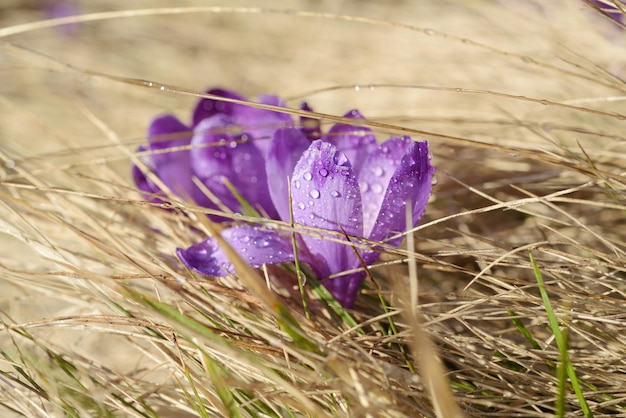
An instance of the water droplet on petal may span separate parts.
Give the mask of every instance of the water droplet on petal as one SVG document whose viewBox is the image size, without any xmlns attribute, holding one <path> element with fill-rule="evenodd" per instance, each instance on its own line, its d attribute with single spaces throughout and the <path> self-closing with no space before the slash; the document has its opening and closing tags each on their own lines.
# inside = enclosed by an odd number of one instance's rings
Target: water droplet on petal
<svg viewBox="0 0 626 418">
<path fill-rule="evenodd" d="M 310 181 L 312 178 L 312 174 L 310 172 L 306 172 L 303 174 L 303 178 L 308 181 Z"/>
<path fill-rule="evenodd" d="M 433 154 L 432 151 L 428 151 L 427 156 L 428 160 L 431 160 L 433 158 Z"/>
<path fill-rule="evenodd" d="M 250 179 L 251 183 L 256 183 L 258 182 L 258 178 L 256 176 L 252 176 Z"/>
<path fill-rule="evenodd" d="M 300 208 L 302 210 L 303 210 L 307 207 L 306 206 L 303 202 L 299 202 L 297 205 L 299 209 Z"/>
<path fill-rule="evenodd" d="M 252 239 L 248 236 L 242 236 L 239 238 L 240 242 L 245 243 L 247 243 Z"/>
<path fill-rule="evenodd" d="M 229 143 L 229 147 L 233 149 L 237 147 L 238 145 L 236 141 L 232 141 Z"/>
<path fill-rule="evenodd" d="M 327 169 L 323 168 L 319 170 L 319 174 L 323 177 L 327 177 L 329 173 Z"/>
<path fill-rule="evenodd" d="M 383 191 L 383 186 L 381 184 L 375 183 L 377 184 L 372 185 L 372 191 L 375 193 L 382 193 Z"/>
<path fill-rule="evenodd" d="M 385 172 L 383 168 L 381 167 L 375 167 L 373 170 L 374 175 L 378 177 L 382 177 L 383 176 Z"/>
<path fill-rule="evenodd" d="M 370 187 L 368 183 L 360 183 L 359 186 L 361 193 L 365 193 L 368 192 Z"/>
<path fill-rule="evenodd" d="M 320 197 L 320 191 L 316 189 L 313 189 L 309 192 L 309 196 L 315 199 L 319 199 Z"/>
<path fill-rule="evenodd" d="M 260 239 L 262 240 L 256 240 L 252 243 L 258 248 L 267 248 L 269 245 L 270 247 L 270 242 L 264 239 Z"/>
<path fill-rule="evenodd" d="M 438 184 L 438 177 L 435 175 L 434 174 L 431 181 L 431 185 L 434 186 Z"/>
<path fill-rule="evenodd" d="M 389 147 L 387 145 L 383 145 L 381 148 L 381 151 L 384 153 L 389 153 Z"/>
<path fill-rule="evenodd" d="M 336 197 L 341 197 L 341 193 L 339 191 L 335 190 L 331 191 L 331 196 Z"/>
<path fill-rule="evenodd" d="M 297 190 L 298 189 L 301 187 L 301 184 L 299 180 L 295 180 L 294 182 L 294 186 Z"/>
</svg>

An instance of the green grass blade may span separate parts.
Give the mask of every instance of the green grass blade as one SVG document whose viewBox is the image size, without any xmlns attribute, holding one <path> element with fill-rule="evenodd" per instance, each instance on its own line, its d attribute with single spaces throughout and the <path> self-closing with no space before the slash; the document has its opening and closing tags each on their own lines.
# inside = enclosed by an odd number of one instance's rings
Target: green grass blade
<svg viewBox="0 0 626 418">
<path fill-rule="evenodd" d="M 529 252 L 530 259 L 542 299 L 555 340 L 560 353 L 560 362 L 570 380 L 572 386 L 581 406 L 583 413 L 586 418 L 591 418 L 593 415 L 585 399 L 581 389 L 580 384 L 570 359 L 568 352 L 566 335 L 560 329 L 557 317 L 553 309 L 540 271 L 532 253 Z M 557 400 L 557 413 L 562 414 L 557 416 L 562 417 L 566 415 L 564 410 L 559 411 L 559 405 L 565 402 L 565 394 L 564 389 Z M 563 384 L 565 378 L 563 375 Z"/>
</svg>

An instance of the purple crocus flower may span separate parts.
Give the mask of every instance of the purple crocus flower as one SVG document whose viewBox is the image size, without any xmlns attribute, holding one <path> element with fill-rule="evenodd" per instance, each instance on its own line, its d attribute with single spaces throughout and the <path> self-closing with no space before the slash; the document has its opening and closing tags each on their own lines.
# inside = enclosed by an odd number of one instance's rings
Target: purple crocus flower
<svg viewBox="0 0 626 418">
<path fill-rule="evenodd" d="M 317 229 L 315 235 L 304 233 L 297 235 L 298 258 L 302 262 L 307 263 L 322 283 L 344 307 L 351 308 L 366 274 L 362 271 L 343 275 L 333 278 L 329 276 L 360 268 L 361 262 L 344 236 L 344 232 L 358 242 L 360 236 L 369 240 L 398 246 L 403 238 L 397 235 L 417 224 L 423 213 L 430 194 L 433 171 L 426 142 L 416 142 L 407 137 L 393 137 L 378 145 L 372 132 L 367 128 L 338 123 L 323 137 L 312 142 L 307 137 L 307 132 L 292 128 L 285 128 L 275 131 L 267 151 L 265 169 L 271 182 L 268 192 L 281 220 L 289 221 L 291 211 L 296 224 Z M 295 261 L 290 236 L 274 229 L 251 225 L 241 225 L 225 229 L 222 233 L 223 238 L 253 267 Z M 224 276 L 233 272 L 233 267 L 211 237 L 186 249 L 177 249 L 178 256 L 189 269 L 210 276 Z M 379 257 L 377 250 L 359 250 L 361 258 L 368 265 Z M 411 205 L 413 225 L 406 225 L 406 207 L 408 201 Z M 358 111 L 351 111 L 345 117 L 362 118 Z M 289 207 L 289 185 L 291 190 L 293 208 Z"/>
<path fill-rule="evenodd" d="M 257 163 L 264 160 L 270 140 L 277 129 L 296 125 L 290 115 L 211 99 L 201 99 L 193 110 L 191 125 L 186 125 L 171 114 L 162 115 L 154 119 L 148 129 L 148 144 L 139 147 L 138 151 L 144 153 L 143 162 L 162 182 L 173 193 L 185 199 L 189 198 L 199 205 L 211 209 L 217 209 L 218 205 L 208 197 L 193 181 L 196 176 L 210 192 L 227 208 L 235 212 L 242 212 L 241 203 L 227 186 L 229 182 L 247 203 L 267 216 L 274 218 L 278 215 L 270 197 L 265 166 Z M 165 193 L 138 166 L 132 166 L 132 173 L 135 183 L 152 201 L 160 202 Z M 224 89 L 210 89 L 207 93 L 232 99 L 245 100 L 243 96 Z M 278 106 L 286 106 L 277 96 L 265 95 L 260 97 L 260 103 Z M 304 130 L 308 135 L 315 122 L 308 121 Z M 213 215 L 213 220 L 224 220 Z"/>
<path fill-rule="evenodd" d="M 600 11 L 611 19 L 618 22 L 624 22 L 624 15 L 618 7 L 618 5 L 614 6 L 604 1 L 600 0 L 582 0 L 590 6 Z M 626 7 L 623 1 L 618 0 L 614 0 L 614 3 L 622 2 L 622 7 Z"/>
<path fill-rule="evenodd" d="M 80 7 L 76 2 L 68 0 L 44 0 L 44 9 L 47 17 L 51 19 L 67 17 L 77 15 L 80 13 Z M 79 25 L 75 23 L 68 23 L 58 27 L 58 30 L 69 36 L 77 35 L 79 29 Z"/>
</svg>

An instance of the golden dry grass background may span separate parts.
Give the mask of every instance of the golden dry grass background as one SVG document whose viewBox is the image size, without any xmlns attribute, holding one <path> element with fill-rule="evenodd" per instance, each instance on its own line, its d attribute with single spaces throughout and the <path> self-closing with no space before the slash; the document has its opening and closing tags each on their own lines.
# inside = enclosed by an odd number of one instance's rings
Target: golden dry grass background
<svg viewBox="0 0 626 418">
<path fill-rule="evenodd" d="M 236 2 L 192 1 L 136 1 L 124 6 L 119 1 L 80 1 L 82 14 L 110 12 L 80 24 L 72 36 L 54 27 L 19 26 L 46 18 L 36 2 L 11 1 L 0 6 L 0 160 L 0 249 L 1 397 L 4 407 L 31 416 L 54 416 L 72 410 L 80 416 L 107 415 L 107 407 L 123 416 L 184 416 L 202 416 L 192 399 L 201 399 L 209 417 L 228 413 L 216 376 L 232 389 L 238 406 L 247 395 L 273 406 L 280 417 L 290 408 L 296 416 L 435 416 L 427 392 L 406 364 L 414 330 L 393 313 L 400 329 L 390 336 L 388 319 L 373 290 L 365 290 L 353 313 L 365 332 L 360 334 L 318 312 L 311 321 L 304 319 L 297 297 L 283 299 L 323 354 L 306 352 L 281 331 L 259 294 L 248 294 L 239 280 L 210 281 L 186 276 L 173 260 L 173 249 L 199 240 L 192 220 L 142 203 L 129 178 L 130 155 L 145 138 L 146 127 L 153 116 L 172 111 L 185 122 L 196 98 L 183 92 L 219 85 L 253 97 L 270 91 L 288 99 L 293 108 L 304 98 L 320 113 L 338 116 L 355 107 L 368 117 L 380 138 L 405 131 L 430 141 L 438 182 L 420 227 L 415 233 L 421 312 L 443 359 L 459 404 L 468 416 L 554 416 L 560 357 L 532 269 L 528 251 L 535 255 L 562 327 L 568 329 L 571 361 L 594 416 L 626 416 L 624 315 L 626 118 L 624 32 L 580 1 L 459 1 L 298 1 Z M 383 255 L 388 264 L 372 268 L 377 285 L 394 307 L 402 307 L 392 290 L 408 289 L 407 252 Z M 151 305 L 132 291 L 166 303 L 226 339 L 228 348 Z M 582 416 L 580 402 L 567 384 L 565 403 L 570 416 Z M 249 399 L 259 410 L 241 409 L 243 416 L 273 416 Z M 167 89 L 148 88 L 132 81 L 148 80 Z M 20 366 L 40 390 L 17 372 Z M 71 374 L 62 366 L 66 360 L 74 365 Z M 272 367 L 286 372 L 273 376 Z"/>
</svg>

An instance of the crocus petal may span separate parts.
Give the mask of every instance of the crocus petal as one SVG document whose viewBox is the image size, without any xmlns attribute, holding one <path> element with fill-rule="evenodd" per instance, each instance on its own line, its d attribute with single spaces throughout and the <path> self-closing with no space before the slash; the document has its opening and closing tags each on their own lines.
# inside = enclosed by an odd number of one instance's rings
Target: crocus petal
<svg viewBox="0 0 626 418">
<path fill-rule="evenodd" d="M 238 135 L 241 128 L 233 123 L 232 118 L 219 114 L 205 119 L 196 127 L 192 141 L 191 160 L 191 166 L 195 174 L 207 187 L 214 194 L 229 208 L 239 212 L 241 207 L 240 203 L 224 183 L 224 177 L 232 184 L 240 195 L 254 208 L 261 209 L 270 217 L 275 217 L 276 213 L 270 197 L 264 163 L 257 163 L 263 160 L 263 156 L 256 146 L 250 142 L 242 142 L 242 137 Z"/>
<path fill-rule="evenodd" d="M 353 307 L 357 296 L 359 288 L 365 278 L 365 272 L 360 272 L 341 276 L 335 278 L 322 280 L 321 282 L 333 296 L 344 307 L 349 309 Z"/>
<path fill-rule="evenodd" d="M 270 145 L 266 159 L 266 166 L 267 178 L 272 180 L 271 186 L 269 190 L 273 203 L 281 219 L 287 222 L 290 218 L 288 180 L 292 175 L 296 164 L 304 152 L 309 147 L 309 142 L 305 136 L 300 130 L 293 128 L 283 128 L 274 132 Z"/>
<path fill-rule="evenodd" d="M 368 237 L 371 241 L 381 241 L 406 230 L 416 225 L 422 216 L 432 188 L 432 178 L 434 170 L 430 163 L 427 142 L 414 142 L 407 138 L 392 138 L 381 145 L 381 150 L 386 145 L 396 144 L 409 140 L 410 144 L 397 169 L 391 178 L 371 232 Z M 409 200 L 412 205 L 412 217 L 413 225 L 406 226 L 406 205 Z M 399 245 L 403 237 L 399 237 L 387 242 L 391 245 Z"/>
<path fill-rule="evenodd" d="M 202 98 L 198 103 L 193 111 L 192 122 L 194 127 L 198 125 L 202 120 L 218 114 L 223 114 L 228 116 L 232 116 L 246 108 L 245 106 L 212 99 Z M 214 89 L 207 90 L 207 93 L 218 96 L 238 100 L 246 100 L 246 98 L 229 90 L 216 88 Z"/>
<path fill-rule="evenodd" d="M 300 118 L 301 132 L 311 141 L 321 138 L 321 120 L 302 116 Z M 300 107 L 301 110 L 312 111 L 312 108 L 305 102 L 303 102 Z"/>
<path fill-rule="evenodd" d="M 176 149 L 178 148 L 188 146 L 191 139 L 191 133 L 189 128 L 172 115 L 164 115 L 154 119 L 151 123 L 148 130 L 148 146 L 140 146 L 137 151 L 147 153 L 142 159 L 146 165 L 167 187 L 171 191 L 181 197 L 198 197 L 202 198 L 202 194 L 191 181 L 191 170 L 189 160 L 189 149 Z M 140 189 L 153 195 L 165 193 L 137 167 L 133 165 L 132 170 L 133 179 Z M 150 199 L 155 202 L 162 201 L 154 196 Z"/>
<path fill-rule="evenodd" d="M 252 226 L 239 226 L 222 230 L 222 236 L 248 264 L 255 268 L 260 267 L 264 264 L 273 264 L 294 261 L 294 256 L 290 237 L 282 235 L 275 231 Z M 177 254 L 179 258 L 189 269 L 205 275 L 221 277 L 234 272 L 234 268 L 213 238 L 209 238 L 186 249 L 177 248 Z"/>
<path fill-rule="evenodd" d="M 191 133 L 189 128 L 172 115 L 164 115 L 154 119 L 148 129 L 149 148 L 152 153 L 149 158 L 153 161 L 150 165 L 155 173 L 171 191 L 182 197 L 194 197 L 200 194 L 196 187 L 191 180 L 192 176 L 189 158 L 189 149 L 176 149 L 190 145 Z"/>
<path fill-rule="evenodd" d="M 335 124 L 323 138 L 326 141 L 336 146 L 340 151 L 344 153 L 350 162 L 355 173 L 359 174 L 367 156 L 377 148 L 377 144 L 376 139 L 370 128 L 345 124 Z M 352 110 L 343 116 L 347 118 L 360 119 L 365 120 L 358 110 Z"/>
<path fill-rule="evenodd" d="M 134 163 L 131 168 L 131 174 L 134 182 L 137 187 L 141 190 L 149 194 L 155 194 L 159 192 L 159 188 L 151 181 L 147 177 L 141 169 L 137 166 Z M 150 157 L 143 156 L 142 160 L 146 166 L 152 170 L 154 169 L 154 165 Z M 137 149 L 137 153 L 144 153 L 148 151 L 148 147 L 141 145 Z"/>
<path fill-rule="evenodd" d="M 342 232 L 341 227 L 349 235 L 362 236 L 363 227 L 361 198 L 356 177 L 346 156 L 333 145 L 316 139 L 304 153 L 294 169 L 292 180 L 293 214 L 296 223 L 327 230 Z M 319 262 L 326 261 L 326 267 L 320 266 L 319 270 L 331 273 L 339 272 L 356 265 L 356 257 L 351 246 L 331 241 L 326 237 L 319 238 L 303 233 L 303 239 L 311 253 Z M 333 237 L 342 241 L 342 237 Z"/>
<path fill-rule="evenodd" d="M 359 173 L 358 178 L 363 203 L 364 213 L 364 236 L 369 237 L 375 224 L 378 219 L 383 200 L 386 196 L 386 192 L 391 179 L 394 175 L 401 164 L 403 158 L 412 146 L 413 141 L 408 137 L 401 138 L 397 137 L 388 139 L 379 147 L 367 156 L 363 170 Z M 403 205 L 399 210 L 405 210 Z"/>
<path fill-rule="evenodd" d="M 237 123 L 242 126 L 246 134 L 254 139 L 257 146 L 265 155 L 274 132 L 279 128 L 290 127 L 294 125 L 291 116 L 287 113 L 283 113 L 257 108 L 250 106 L 245 106 L 238 109 L 234 116 Z M 276 106 L 286 107 L 285 102 L 277 96 L 271 95 L 261 95 L 258 103 Z"/>
</svg>

